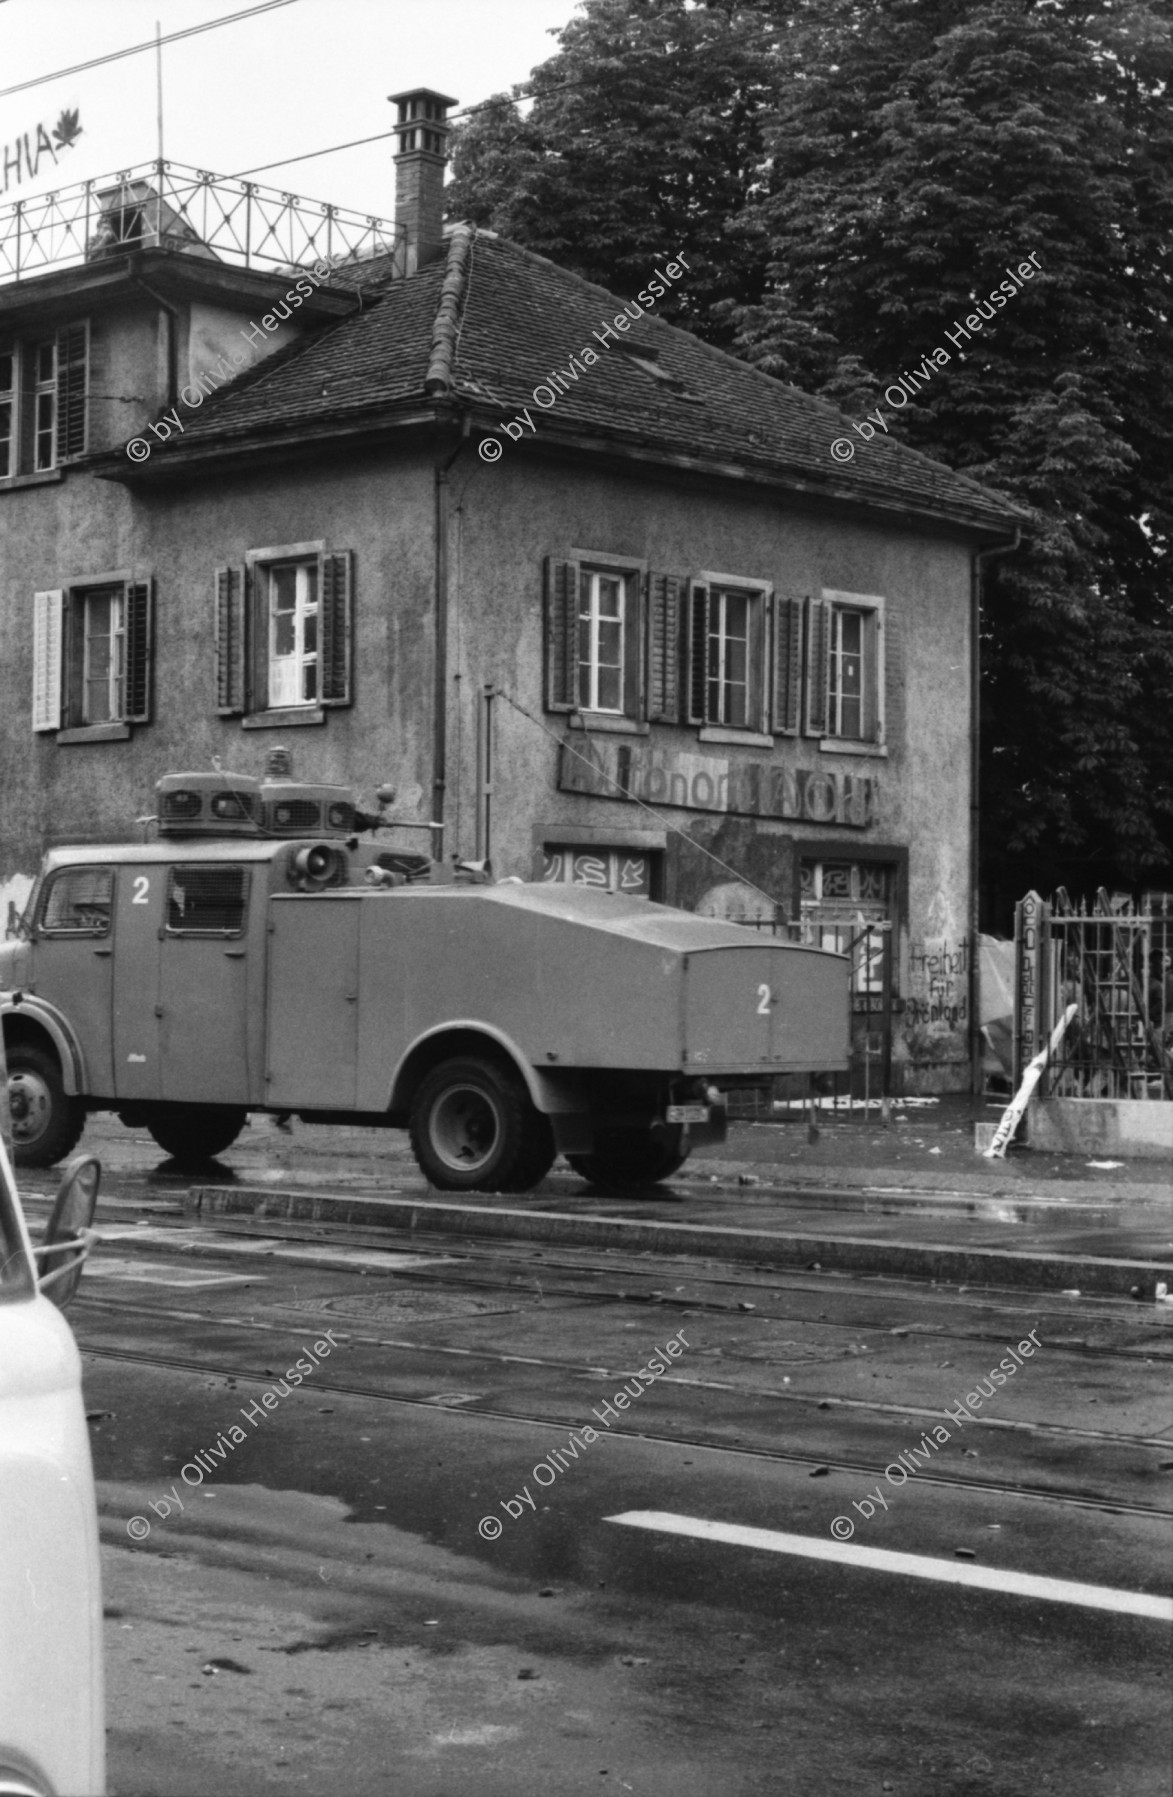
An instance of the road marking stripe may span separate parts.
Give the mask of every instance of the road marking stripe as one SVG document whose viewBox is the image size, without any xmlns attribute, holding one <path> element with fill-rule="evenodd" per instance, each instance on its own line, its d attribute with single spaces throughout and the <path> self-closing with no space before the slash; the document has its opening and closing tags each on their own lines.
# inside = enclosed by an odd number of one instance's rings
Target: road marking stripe
<svg viewBox="0 0 1173 1797">
<path fill-rule="evenodd" d="M 671 1534 L 811 1558 L 1018 1595 L 1173 1622 L 1173 1599 L 904 1553 L 654 1511 L 631 1511 L 603 1519 L 609 1522 Z"/>
</svg>

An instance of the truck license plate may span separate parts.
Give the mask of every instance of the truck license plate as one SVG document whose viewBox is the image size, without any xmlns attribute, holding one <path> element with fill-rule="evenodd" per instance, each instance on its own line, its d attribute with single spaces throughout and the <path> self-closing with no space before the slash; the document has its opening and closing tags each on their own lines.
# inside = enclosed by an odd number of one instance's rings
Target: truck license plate
<svg viewBox="0 0 1173 1797">
<path fill-rule="evenodd" d="M 693 1123 L 705 1123 L 709 1121 L 709 1108 L 706 1104 L 696 1103 L 692 1104 L 668 1105 L 665 1119 L 670 1123 L 688 1124 Z"/>
</svg>

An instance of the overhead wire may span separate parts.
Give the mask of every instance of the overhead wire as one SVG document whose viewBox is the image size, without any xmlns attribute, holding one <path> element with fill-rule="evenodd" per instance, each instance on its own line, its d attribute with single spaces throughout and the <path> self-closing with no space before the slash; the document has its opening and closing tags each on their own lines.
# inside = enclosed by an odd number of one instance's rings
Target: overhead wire
<svg viewBox="0 0 1173 1797">
<path fill-rule="evenodd" d="M 145 51 L 156 49 L 159 43 L 165 44 L 192 36 L 278 8 L 297 3 L 297 0 L 262 0 L 262 2 L 237 12 L 195 25 L 116 51 L 109 52 L 99 57 L 0 89 L 1 98 L 59 79 L 108 64 Z"/>
</svg>

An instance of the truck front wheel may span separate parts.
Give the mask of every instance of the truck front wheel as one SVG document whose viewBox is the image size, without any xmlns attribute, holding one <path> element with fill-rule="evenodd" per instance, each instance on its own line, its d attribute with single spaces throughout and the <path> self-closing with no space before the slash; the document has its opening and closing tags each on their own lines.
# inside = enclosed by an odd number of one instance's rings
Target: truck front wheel
<svg viewBox="0 0 1173 1797">
<path fill-rule="evenodd" d="M 18 1166 L 47 1168 L 63 1158 L 76 1145 L 85 1125 L 84 1101 L 65 1092 L 58 1064 L 49 1052 L 19 1042 L 7 1051 L 8 1091 L 11 1114 L 14 1157 Z"/>
<path fill-rule="evenodd" d="M 247 1112 L 234 1107 L 178 1107 L 173 1111 L 156 1111 L 147 1120 L 148 1131 L 159 1147 L 177 1161 L 191 1164 L 214 1159 L 235 1141 L 246 1121 Z"/>
<path fill-rule="evenodd" d="M 536 1152 L 536 1128 L 541 1122 L 518 1075 L 494 1061 L 461 1057 L 440 1064 L 421 1082 L 410 1111 L 410 1138 L 417 1163 L 431 1185 L 445 1191 L 497 1191 L 525 1189 L 543 1175 Z"/>
<path fill-rule="evenodd" d="M 671 1178 L 687 1160 L 689 1149 L 680 1150 L 671 1139 L 667 1141 L 647 1131 L 633 1129 L 599 1132 L 597 1151 L 587 1154 L 570 1154 L 567 1158 L 572 1170 L 592 1184 L 624 1190 L 638 1190 Z"/>
</svg>

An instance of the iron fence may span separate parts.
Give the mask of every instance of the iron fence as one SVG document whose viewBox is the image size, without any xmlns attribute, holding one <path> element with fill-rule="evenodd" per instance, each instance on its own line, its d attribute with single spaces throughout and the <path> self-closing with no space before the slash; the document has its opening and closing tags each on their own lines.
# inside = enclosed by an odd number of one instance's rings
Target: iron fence
<svg viewBox="0 0 1173 1797">
<path fill-rule="evenodd" d="M 385 219 L 167 161 L 156 160 L 0 208 L 0 280 L 21 279 L 45 269 L 104 259 L 142 248 L 163 248 L 231 265 L 292 273 L 319 260 L 359 260 L 402 250 L 403 228 Z"/>
<path fill-rule="evenodd" d="M 1149 894 L 1139 903 L 1101 891 L 1092 904 L 1073 905 L 1062 890 L 1048 903 L 1032 892 L 1017 906 L 1015 935 L 1017 967 L 1015 1023 L 1015 1083 L 1069 1004 L 1079 1007 L 1039 1088 L 1055 1096 L 1154 1100 L 1173 1099 L 1173 894 Z"/>
</svg>

